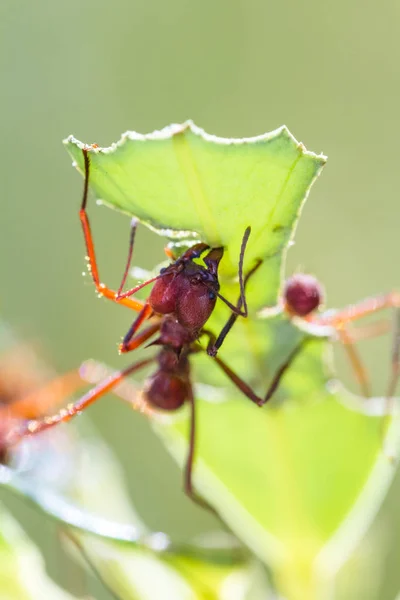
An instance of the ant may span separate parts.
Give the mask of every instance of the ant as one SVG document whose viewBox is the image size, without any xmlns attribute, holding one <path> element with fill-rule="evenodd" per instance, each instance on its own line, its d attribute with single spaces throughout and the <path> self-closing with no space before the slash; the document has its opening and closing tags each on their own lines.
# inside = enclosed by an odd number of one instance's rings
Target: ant
<svg viewBox="0 0 400 600">
<path fill-rule="evenodd" d="M 251 271 L 243 278 L 243 264 L 245 252 L 250 233 L 250 226 L 245 230 L 241 244 L 238 269 L 240 292 L 239 302 L 235 306 L 221 294 L 217 269 L 225 251 L 222 247 L 212 248 L 204 243 L 196 243 L 177 258 L 168 253 L 174 260 L 168 267 L 161 269 L 159 274 L 123 293 L 132 258 L 137 221 L 132 219 L 128 256 L 122 280 L 117 291 L 111 289 L 100 282 L 94 244 L 88 215 L 86 210 L 88 196 L 90 168 L 89 147 L 83 147 L 85 174 L 83 197 L 79 214 L 87 252 L 88 267 L 98 293 L 117 303 L 138 311 L 138 315 L 119 346 L 120 353 L 127 353 L 140 347 L 158 332 L 158 337 L 148 345 L 157 345 L 161 347 L 157 357 L 143 359 L 126 368 L 111 375 L 77 401 L 71 404 L 54 416 L 33 420 L 18 432 L 20 436 L 39 433 L 59 423 L 68 421 L 108 392 L 114 389 L 126 377 L 146 367 L 157 360 L 158 368 L 145 383 L 144 396 L 150 406 L 167 411 L 177 410 L 187 401 L 190 405 L 189 449 L 185 465 L 184 486 L 186 494 L 203 507 L 211 508 L 194 491 L 192 481 L 196 428 L 195 402 L 191 380 L 189 357 L 203 348 L 197 342 L 203 334 L 213 337 L 203 328 L 213 311 L 218 298 L 224 302 L 236 317 L 248 315 L 244 290 L 247 280 L 262 262 L 258 261 Z M 147 300 L 142 302 L 131 296 L 150 283 L 154 285 Z M 152 318 L 151 324 L 139 331 L 144 322 Z M 203 257 L 204 266 L 195 261 Z"/>
<path fill-rule="evenodd" d="M 370 298 L 337 311 L 330 311 L 320 314 L 316 312 L 324 302 L 324 290 L 315 277 L 305 274 L 296 274 L 286 281 L 281 298 L 276 307 L 268 307 L 260 311 L 259 316 L 267 317 L 284 314 L 295 322 L 307 335 L 292 351 L 277 371 L 264 397 L 260 397 L 216 355 L 224 339 L 236 321 L 238 315 L 232 314 L 216 340 L 210 340 L 207 350 L 207 354 L 214 357 L 218 364 L 239 390 L 258 406 L 264 405 L 273 395 L 285 374 L 301 350 L 315 337 L 321 337 L 340 340 L 346 348 L 364 397 L 370 397 L 370 392 L 366 371 L 353 345 L 355 341 L 381 332 L 382 327 L 371 326 L 364 330 L 349 331 L 347 326 L 354 321 L 387 308 L 394 308 L 396 312 L 391 364 L 391 373 L 386 393 L 387 406 L 384 415 L 390 415 L 391 411 L 390 403 L 394 395 L 400 375 L 400 292 L 395 292 Z M 386 430 L 385 423 L 382 438 Z M 237 307 L 241 306 L 240 299 Z"/>
</svg>

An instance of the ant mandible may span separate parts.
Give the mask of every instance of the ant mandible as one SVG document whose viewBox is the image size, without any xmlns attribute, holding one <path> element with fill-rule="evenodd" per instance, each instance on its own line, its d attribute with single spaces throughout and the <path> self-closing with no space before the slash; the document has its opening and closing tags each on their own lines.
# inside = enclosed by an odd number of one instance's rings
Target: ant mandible
<svg viewBox="0 0 400 600">
<path fill-rule="evenodd" d="M 68 421 L 115 387 L 125 378 L 157 360 L 158 368 L 145 384 L 144 395 L 150 405 L 167 411 L 176 410 L 187 401 L 190 406 L 190 420 L 189 449 L 186 461 L 184 480 L 184 489 L 188 496 L 203 506 L 210 508 L 194 491 L 192 481 L 196 431 L 195 403 L 190 375 L 189 356 L 201 350 L 198 340 L 202 334 L 210 335 L 203 328 L 214 309 L 218 297 L 231 309 L 235 316 L 247 316 L 247 307 L 244 291 L 247 280 L 262 262 L 258 261 L 251 271 L 243 279 L 243 264 L 246 247 L 250 233 L 250 227 L 246 228 L 241 245 L 238 270 L 240 290 L 240 297 L 236 306 L 220 294 L 218 268 L 224 252 L 223 247 L 213 248 L 204 243 L 196 243 L 156 276 L 123 293 L 132 257 L 137 220 L 132 220 L 128 257 L 122 280 L 117 292 L 101 284 L 89 219 L 86 211 L 88 195 L 90 170 L 89 147 L 84 147 L 83 151 L 85 174 L 83 197 L 79 213 L 86 245 L 89 270 L 98 293 L 115 302 L 127 306 L 139 313 L 119 347 L 120 353 L 127 353 L 140 347 L 158 332 L 158 338 L 150 344 L 161 346 L 158 356 L 141 360 L 130 366 L 111 375 L 77 401 L 56 415 L 32 421 L 19 430 L 19 437 L 31 434 L 36 434 L 60 423 Z M 150 283 L 155 283 L 148 298 L 144 303 L 131 296 Z M 151 317 L 153 322 L 139 333 L 141 325 Z M 204 254 L 204 266 L 194 262 Z M 219 338 L 221 345 L 223 340 L 220 334 Z"/>
</svg>

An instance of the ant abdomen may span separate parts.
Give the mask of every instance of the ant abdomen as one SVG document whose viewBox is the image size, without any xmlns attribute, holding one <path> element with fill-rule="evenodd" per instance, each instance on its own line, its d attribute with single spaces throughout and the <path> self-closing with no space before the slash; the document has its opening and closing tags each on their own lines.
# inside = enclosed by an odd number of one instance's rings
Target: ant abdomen
<svg viewBox="0 0 400 600">
<path fill-rule="evenodd" d="M 150 379 L 145 393 L 148 401 L 151 405 L 160 409 L 171 411 L 180 408 L 184 403 L 188 396 L 188 381 L 182 378 L 178 375 L 167 371 L 160 370 L 153 375 Z"/>
<path fill-rule="evenodd" d="M 286 281 L 283 293 L 283 300 L 287 311 L 295 316 L 304 317 L 310 314 L 319 307 L 323 300 L 323 289 L 317 279 L 311 275 L 305 274 L 295 274 Z"/>
</svg>

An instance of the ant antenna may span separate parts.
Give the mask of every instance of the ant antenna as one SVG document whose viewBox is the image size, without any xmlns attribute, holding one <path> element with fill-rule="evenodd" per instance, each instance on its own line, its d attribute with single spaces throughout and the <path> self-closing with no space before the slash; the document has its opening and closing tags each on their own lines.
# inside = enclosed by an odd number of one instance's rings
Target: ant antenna
<svg viewBox="0 0 400 600">
<path fill-rule="evenodd" d="M 129 248 L 127 260 L 122 280 L 117 292 L 117 297 L 120 296 L 126 281 L 128 275 L 132 257 L 135 238 L 136 231 L 138 223 L 137 218 L 132 218 L 131 223 L 131 227 L 129 244 Z"/>
<path fill-rule="evenodd" d="M 245 231 L 242 241 L 239 259 L 239 277 L 240 293 L 241 297 L 240 299 L 240 303 L 237 308 L 240 309 L 242 304 L 243 304 L 245 316 L 247 317 L 248 311 L 245 294 L 245 283 L 243 277 L 243 270 L 244 256 L 247 245 L 248 240 L 251 232 L 251 228 L 252 227 L 248 226 Z"/>
<path fill-rule="evenodd" d="M 248 226 L 245 231 L 242 239 L 239 260 L 239 266 L 238 270 L 239 274 L 240 298 L 237 306 L 234 305 L 228 300 L 218 292 L 216 292 L 217 297 L 223 301 L 232 311 L 235 315 L 239 316 L 248 317 L 248 312 L 247 305 L 245 297 L 245 283 L 243 277 L 243 270 L 244 256 L 247 245 L 248 240 L 251 232 L 251 228 L 252 227 Z M 242 305 L 244 306 L 244 310 L 241 310 Z"/>
<path fill-rule="evenodd" d="M 89 183 L 90 158 L 89 157 L 88 150 L 87 148 L 83 148 L 82 150 L 84 158 L 85 177 L 84 184 L 83 196 L 81 205 L 81 209 L 84 210 L 86 209 L 88 195 Z"/>
<path fill-rule="evenodd" d="M 127 291 L 123 293 L 117 294 L 115 298 L 117 302 L 118 301 L 122 299 L 126 298 L 132 295 L 141 289 L 154 282 L 159 279 L 168 274 L 169 273 L 161 273 L 156 276 L 155 276 Z"/>
<path fill-rule="evenodd" d="M 227 335 L 233 326 L 237 319 L 240 313 L 235 311 L 229 318 L 225 325 L 218 336 L 218 337 L 214 344 L 209 344 L 207 351 L 208 355 L 215 357 L 219 349 L 222 345 Z M 262 263 L 262 259 L 258 259 L 256 263 L 252 269 L 247 273 L 242 283 L 242 287 L 241 294 L 238 301 L 237 307 L 240 311 L 242 304 L 242 299 L 245 295 L 245 288 L 247 284 L 248 280 L 259 267 Z M 247 312 L 247 305 L 246 310 Z"/>
</svg>

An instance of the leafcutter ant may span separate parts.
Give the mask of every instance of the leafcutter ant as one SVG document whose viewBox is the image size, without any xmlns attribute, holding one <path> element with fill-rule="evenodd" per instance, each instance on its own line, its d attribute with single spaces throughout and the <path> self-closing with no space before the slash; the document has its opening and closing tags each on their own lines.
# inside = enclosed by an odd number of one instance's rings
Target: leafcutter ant
<svg viewBox="0 0 400 600">
<path fill-rule="evenodd" d="M 239 303 L 235 305 L 221 295 L 217 269 L 225 251 L 222 247 L 212 248 L 204 243 L 196 243 L 154 277 L 127 291 L 123 291 L 132 258 L 137 221 L 132 220 L 128 257 L 122 280 L 117 292 L 101 283 L 89 220 L 86 210 L 88 195 L 90 168 L 89 147 L 84 147 L 83 152 L 85 171 L 84 193 L 80 211 L 80 216 L 87 252 L 88 266 L 98 293 L 115 302 L 127 306 L 139 313 L 119 347 L 120 353 L 126 353 L 138 348 L 158 333 L 158 337 L 150 343 L 161 347 L 157 357 L 143 359 L 128 367 L 110 376 L 82 397 L 55 416 L 30 422 L 20 435 L 36 434 L 61 422 L 66 422 L 118 385 L 123 379 L 156 361 L 158 368 L 146 382 L 144 392 L 146 399 L 151 406 L 168 411 L 176 410 L 186 402 L 190 405 L 190 420 L 189 449 L 185 467 L 184 486 L 186 493 L 199 504 L 206 506 L 205 502 L 194 493 L 192 482 L 192 474 L 195 446 L 196 422 L 195 403 L 190 373 L 190 355 L 201 350 L 198 340 L 205 333 L 204 326 L 212 313 L 218 298 L 226 304 L 235 316 L 248 316 L 244 292 L 245 282 L 258 266 L 260 262 L 243 279 L 243 260 L 250 233 L 250 226 L 245 230 L 241 245 L 238 268 L 240 295 Z M 155 283 L 148 298 L 144 303 L 131 296 L 150 283 Z M 139 332 L 141 327 L 149 318 L 152 322 Z M 196 261 L 203 257 L 203 266 Z"/>
</svg>

